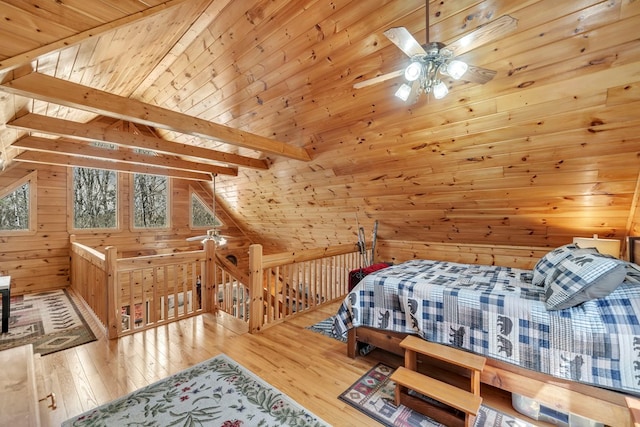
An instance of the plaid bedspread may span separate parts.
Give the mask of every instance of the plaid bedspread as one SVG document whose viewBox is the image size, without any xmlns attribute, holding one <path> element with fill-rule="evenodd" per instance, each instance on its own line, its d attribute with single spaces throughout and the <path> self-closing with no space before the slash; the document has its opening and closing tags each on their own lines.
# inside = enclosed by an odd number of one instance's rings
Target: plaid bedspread
<svg viewBox="0 0 640 427">
<path fill-rule="evenodd" d="M 486 356 L 557 377 L 627 392 L 640 395 L 640 285 L 626 281 L 607 297 L 586 302 L 576 307 L 549 312 L 544 305 L 544 288 L 531 285 L 532 271 L 505 267 L 472 265 L 428 260 L 415 260 L 381 270 L 364 278 L 345 299 L 337 314 L 334 328 L 339 334 L 352 327 L 365 326 L 420 335 L 427 340 L 463 348 Z"/>
</svg>

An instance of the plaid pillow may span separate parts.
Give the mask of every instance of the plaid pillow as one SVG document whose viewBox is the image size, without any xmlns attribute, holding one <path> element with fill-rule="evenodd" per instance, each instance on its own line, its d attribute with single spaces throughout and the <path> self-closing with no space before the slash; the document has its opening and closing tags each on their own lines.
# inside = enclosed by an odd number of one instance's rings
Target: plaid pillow
<svg viewBox="0 0 640 427">
<path fill-rule="evenodd" d="M 627 273 L 626 262 L 609 256 L 597 253 L 577 253 L 573 252 L 561 260 L 559 264 L 548 273 L 545 282 L 546 304 L 548 310 L 557 310 L 575 306 L 589 300 L 607 296 L 623 282 Z"/>
<path fill-rule="evenodd" d="M 545 286 L 545 280 L 549 271 L 553 268 L 573 252 L 580 250 L 581 251 L 586 251 L 590 253 L 597 252 L 596 248 L 590 248 L 580 249 L 576 244 L 572 243 L 557 248 L 549 252 L 538 261 L 533 270 L 533 274 L 532 285 Z"/>
</svg>

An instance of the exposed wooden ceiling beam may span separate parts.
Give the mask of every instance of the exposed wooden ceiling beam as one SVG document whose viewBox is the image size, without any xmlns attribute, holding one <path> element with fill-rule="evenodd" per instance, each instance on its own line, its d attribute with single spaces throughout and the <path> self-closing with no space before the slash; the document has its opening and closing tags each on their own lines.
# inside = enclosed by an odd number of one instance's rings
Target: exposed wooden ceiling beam
<svg viewBox="0 0 640 427">
<path fill-rule="evenodd" d="M 192 162 L 173 157 L 169 157 L 165 155 L 148 155 L 137 153 L 129 149 L 124 149 L 114 150 L 90 145 L 86 143 L 76 142 L 60 139 L 50 139 L 31 136 L 27 136 L 13 143 L 12 146 L 34 151 L 49 152 L 79 156 L 90 157 L 107 160 L 118 161 L 135 164 L 148 165 L 199 172 L 237 176 L 237 169 L 197 162 Z"/>
<path fill-rule="evenodd" d="M 265 160 L 252 158 L 190 145 L 169 141 L 163 139 L 106 128 L 90 123 L 81 123 L 35 114 L 28 114 L 6 124 L 11 128 L 37 132 L 87 141 L 104 141 L 126 147 L 146 149 L 165 154 L 186 156 L 231 164 L 257 169 L 268 169 L 268 164 Z"/>
<path fill-rule="evenodd" d="M 203 181 L 211 180 L 211 176 L 205 173 L 193 172 L 154 166 L 142 165 L 120 162 L 62 154 L 43 152 L 25 151 L 14 158 L 15 161 L 31 163 L 55 165 L 70 167 L 75 166 L 111 170 L 120 172 L 159 175 L 192 180 Z"/>
<path fill-rule="evenodd" d="M 309 153 L 303 148 L 253 134 L 170 110 L 78 84 L 39 73 L 31 73 L 3 83 L 0 88 L 9 93 L 29 98 L 33 98 L 65 106 L 147 125 L 159 128 L 222 142 L 275 155 L 303 161 L 311 160 Z"/>
</svg>

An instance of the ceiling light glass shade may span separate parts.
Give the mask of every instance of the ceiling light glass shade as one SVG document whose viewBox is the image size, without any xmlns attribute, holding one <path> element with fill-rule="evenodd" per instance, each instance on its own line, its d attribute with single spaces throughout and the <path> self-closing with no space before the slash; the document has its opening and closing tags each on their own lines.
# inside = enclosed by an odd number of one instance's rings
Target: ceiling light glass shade
<svg viewBox="0 0 640 427">
<path fill-rule="evenodd" d="M 433 96 L 437 99 L 441 99 L 445 97 L 448 93 L 448 89 L 446 85 L 443 82 L 439 81 L 438 83 L 434 85 L 432 89 L 433 93 Z"/>
<path fill-rule="evenodd" d="M 453 79 L 458 80 L 464 75 L 468 68 L 468 66 L 465 62 L 457 60 L 453 60 L 448 63 L 446 70 L 448 75 L 452 77 Z"/>
<path fill-rule="evenodd" d="M 401 99 L 406 102 L 411 92 L 411 87 L 405 83 L 403 83 L 398 89 L 395 94 L 395 96 Z"/>
<path fill-rule="evenodd" d="M 227 242 L 226 238 L 222 237 L 224 236 L 215 236 L 214 239 L 216 243 L 217 246 L 224 246 Z"/>
<path fill-rule="evenodd" d="M 418 62 L 412 62 L 405 70 L 405 77 L 407 81 L 411 82 L 416 80 L 420 77 L 423 66 Z"/>
</svg>

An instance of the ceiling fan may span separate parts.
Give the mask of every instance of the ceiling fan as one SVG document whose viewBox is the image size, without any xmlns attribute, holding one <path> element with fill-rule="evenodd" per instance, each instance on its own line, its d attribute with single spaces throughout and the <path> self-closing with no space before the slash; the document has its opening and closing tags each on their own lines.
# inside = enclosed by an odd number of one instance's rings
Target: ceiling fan
<svg viewBox="0 0 640 427">
<path fill-rule="evenodd" d="M 190 237 L 185 240 L 190 241 L 201 241 L 203 242 L 210 239 L 214 240 L 216 246 L 222 246 L 226 244 L 229 236 L 221 235 L 219 229 L 220 225 L 216 225 L 211 229 L 209 229 L 205 235 L 195 236 Z M 212 174 L 213 188 L 213 214 L 215 219 L 217 219 L 216 212 L 216 174 Z"/>
<path fill-rule="evenodd" d="M 517 25 L 517 20 L 509 15 L 505 15 L 489 23 L 480 26 L 470 33 L 446 46 L 442 42 L 429 42 L 429 0 L 426 0 L 426 42 L 421 46 L 405 27 L 397 27 L 386 30 L 383 34 L 411 59 L 409 65 L 405 68 L 356 83 L 353 87 L 357 89 L 373 85 L 403 75 L 406 80 L 394 94 L 405 102 L 414 103 L 422 92 L 426 94 L 432 93 L 435 99 L 440 99 L 447 95 L 449 89 L 442 78 L 450 77 L 455 80 L 461 79 L 472 82 L 483 84 L 489 81 L 496 75 L 496 71 L 468 64 L 456 58 L 460 55 L 490 41 L 500 37 L 516 29 Z"/>
</svg>

